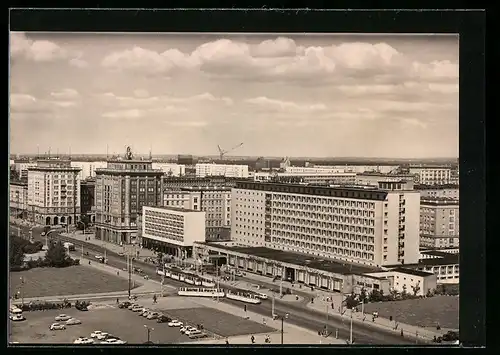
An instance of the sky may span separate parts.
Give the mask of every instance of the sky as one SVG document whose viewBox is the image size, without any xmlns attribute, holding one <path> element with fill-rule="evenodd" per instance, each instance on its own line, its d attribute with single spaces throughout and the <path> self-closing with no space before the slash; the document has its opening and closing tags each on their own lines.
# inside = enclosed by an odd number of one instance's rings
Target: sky
<svg viewBox="0 0 500 355">
<path fill-rule="evenodd" d="M 39 33 L 10 32 L 10 151 L 15 154 L 46 152 L 102 154 L 123 153 L 128 144 L 139 154 L 175 154 L 217 155 L 217 144 L 226 150 L 244 142 L 233 154 L 243 156 L 434 158 L 439 157 L 458 157 L 458 35 L 387 35 L 225 34 Z"/>
</svg>

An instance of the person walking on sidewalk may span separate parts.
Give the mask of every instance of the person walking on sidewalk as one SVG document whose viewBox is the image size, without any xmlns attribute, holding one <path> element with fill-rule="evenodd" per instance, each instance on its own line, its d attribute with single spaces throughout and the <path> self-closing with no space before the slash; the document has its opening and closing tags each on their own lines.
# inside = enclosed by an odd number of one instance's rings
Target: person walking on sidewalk
<svg viewBox="0 0 500 355">
<path fill-rule="evenodd" d="M 254 344 L 255 342 L 255 337 L 252 335 L 250 339 L 251 339 L 251 343 Z"/>
</svg>

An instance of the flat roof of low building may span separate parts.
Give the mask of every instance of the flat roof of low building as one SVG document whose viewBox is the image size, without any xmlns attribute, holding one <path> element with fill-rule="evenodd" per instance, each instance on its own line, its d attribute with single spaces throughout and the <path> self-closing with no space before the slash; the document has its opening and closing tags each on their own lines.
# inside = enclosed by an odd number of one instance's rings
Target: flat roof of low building
<svg viewBox="0 0 500 355">
<path fill-rule="evenodd" d="M 441 266 L 448 265 L 455 265 L 460 263 L 460 257 L 458 253 L 446 253 L 442 252 L 443 256 L 442 257 L 423 259 L 419 260 L 419 262 L 414 264 L 405 264 L 403 267 L 407 268 L 412 267 Z M 394 268 L 401 267 L 401 265 L 388 265 L 387 268 Z"/>
<path fill-rule="evenodd" d="M 452 189 L 459 189 L 459 185 L 455 184 L 449 184 L 437 185 L 433 185 L 417 184 L 419 185 L 415 185 L 414 188 L 420 190 L 433 190 Z"/>
<path fill-rule="evenodd" d="M 433 273 L 416 270 L 408 268 L 399 267 L 391 270 L 392 271 L 408 274 L 421 277 L 424 277 L 433 275 Z"/>
<path fill-rule="evenodd" d="M 160 209 L 175 211 L 180 212 L 204 212 L 202 211 L 192 209 L 176 207 L 172 206 L 143 206 L 146 207 Z"/>
<path fill-rule="evenodd" d="M 374 267 L 339 262 L 331 259 L 320 258 L 310 255 L 291 252 L 262 247 L 242 247 L 221 245 L 217 243 L 213 243 L 207 242 L 206 245 L 250 255 L 292 264 L 334 273 L 345 274 L 360 274 L 381 271 L 382 269 Z"/>
</svg>

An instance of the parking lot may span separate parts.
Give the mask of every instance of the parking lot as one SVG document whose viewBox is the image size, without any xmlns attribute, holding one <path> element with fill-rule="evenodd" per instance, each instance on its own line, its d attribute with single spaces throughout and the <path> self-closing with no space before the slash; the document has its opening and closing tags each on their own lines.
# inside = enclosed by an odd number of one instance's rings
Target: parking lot
<svg viewBox="0 0 500 355">
<path fill-rule="evenodd" d="M 274 329 L 259 323 L 239 317 L 233 315 L 216 309 L 200 307 L 201 308 L 158 310 L 161 312 L 171 317 L 195 326 L 198 324 L 203 324 L 204 329 L 209 332 L 223 337 L 227 337 L 240 335 L 266 333 L 274 332 Z"/>
<path fill-rule="evenodd" d="M 141 344 L 147 341 L 147 330 L 144 325 L 154 328 L 150 334 L 152 342 L 163 344 L 176 344 L 191 341 L 188 337 L 180 333 L 178 328 L 168 327 L 167 323 L 158 323 L 153 320 L 148 320 L 131 311 L 117 308 L 111 305 L 105 305 L 85 312 L 81 312 L 75 309 L 28 312 L 23 313 L 27 320 L 20 322 L 14 322 L 10 321 L 11 329 L 10 341 L 22 344 L 59 343 L 71 343 L 80 336 L 89 337 L 92 332 L 98 330 L 109 333 L 120 338 L 130 344 Z M 53 318 L 62 313 L 81 320 L 83 324 L 67 326 L 66 330 L 59 330 L 53 331 L 49 330 L 49 326 L 56 322 Z"/>
<path fill-rule="evenodd" d="M 392 316 L 398 321 L 408 324 L 424 327 L 435 327 L 438 323 L 442 328 L 459 329 L 459 298 L 455 296 L 435 296 L 430 298 L 389 302 L 371 303 L 365 305 L 365 312 L 370 313 L 378 311 L 380 317 L 388 318 Z"/>
<path fill-rule="evenodd" d="M 9 293 L 11 297 L 18 292 L 22 293 L 25 298 L 67 295 L 113 292 L 127 290 L 129 280 L 83 265 L 64 268 L 37 268 L 25 271 L 17 272 L 10 272 L 10 278 Z M 22 276 L 24 283 L 20 280 Z M 135 286 L 141 286 L 136 283 Z"/>
</svg>

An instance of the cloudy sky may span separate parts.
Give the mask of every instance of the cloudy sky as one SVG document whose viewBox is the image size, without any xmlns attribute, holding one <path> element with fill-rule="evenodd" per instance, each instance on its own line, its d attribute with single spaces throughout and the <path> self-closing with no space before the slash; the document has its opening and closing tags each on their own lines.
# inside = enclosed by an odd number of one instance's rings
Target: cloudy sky
<svg viewBox="0 0 500 355">
<path fill-rule="evenodd" d="M 217 154 L 217 145 L 228 148 L 244 142 L 234 155 L 271 156 L 392 157 L 413 158 L 458 156 L 458 36 L 297 35 L 148 34 L 10 33 L 10 145 L 12 153 L 36 153 L 38 145 L 40 152 L 53 151 L 80 153 L 105 153 L 108 144 L 110 153 L 123 151 L 126 144 L 139 153 L 147 153 L 151 146 L 155 154 L 187 154 L 206 155 Z"/>
</svg>

